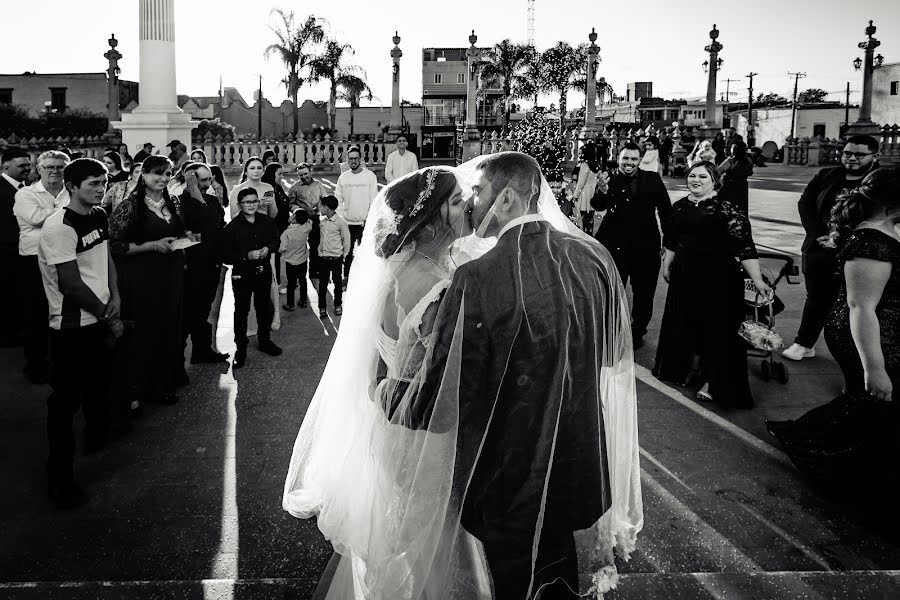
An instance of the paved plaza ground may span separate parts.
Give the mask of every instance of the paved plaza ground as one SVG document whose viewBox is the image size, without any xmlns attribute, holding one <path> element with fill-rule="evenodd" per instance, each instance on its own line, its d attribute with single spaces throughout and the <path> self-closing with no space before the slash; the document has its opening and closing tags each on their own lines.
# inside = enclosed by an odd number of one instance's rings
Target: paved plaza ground
<svg viewBox="0 0 900 600">
<path fill-rule="evenodd" d="M 281 493 L 294 439 L 340 326 L 339 317 L 320 320 L 312 309 L 282 314 L 282 328 L 272 336 L 286 351 L 273 359 L 251 348 L 245 368 L 234 374 L 224 365 L 187 366 L 191 381 L 174 407 L 149 405 L 130 435 L 98 454 L 77 459 L 77 475 L 91 497 L 85 507 L 72 511 L 55 511 L 44 492 L 45 402 L 50 388 L 27 385 L 21 373 L 21 349 L 0 349 L 0 599 L 213 598 L 311 598 L 333 551 L 312 522 L 294 519 L 281 510 Z M 788 384 L 761 381 L 758 357 L 750 361 L 750 380 L 757 407 L 752 410 L 728 410 L 695 403 L 691 390 L 661 383 L 650 375 L 667 285 L 660 280 L 647 344 L 636 352 L 645 526 L 631 562 L 620 564 L 620 588 L 606 596 L 614 599 L 677 598 L 832 599 L 900 597 L 900 540 L 894 518 L 824 498 L 803 479 L 763 430 L 765 418 L 791 418 L 834 397 L 841 389 L 841 375 L 821 341 L 817 358 L 788 364 Z M 815 170 L 775 166 L 759 169 L 751 181 L 750 209 L 756 240 L 762 250 L 783 252 L 797 260 L 802 236 L 795 201 Z M 803 286 L 782 282 L 777 291 L 788 308 L 776 319 L 776 328 L 790 343 L 798 325 L 804 295 Z M 217 341 L 221 351 L 233 351 L 232 299 L 227 277 L 218 313 Z M 682 181 L 668 179 L 672 197 L 679 197 Z M 108 367 L 97 364 L 98 377 Z"/>
</svg>

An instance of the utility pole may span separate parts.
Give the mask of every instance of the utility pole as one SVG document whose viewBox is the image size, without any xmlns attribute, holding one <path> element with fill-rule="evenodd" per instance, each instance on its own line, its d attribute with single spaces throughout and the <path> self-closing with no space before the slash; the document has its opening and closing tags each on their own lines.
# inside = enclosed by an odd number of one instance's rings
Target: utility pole
<svg viewBox="0 0 900 600">
<path fill-rule="evenodd" d="M 723 98 L 727 101 L 730 101 L 730 83 L 733 82 L 737 82 L 740 80 L 733 80 L 729 78 L 730 79 L 726 79 L 726 91 L 725 98 Z"/>
<path fill-rule="evenodd" d="M 751 72 L 745 76 L 749 78 L 748 99 L 748 119 L 747 142 L 748 147 L 751 147 L 755 145 L 755 133 L 753 129 L 753 110 L 752 106 L 753 100 L 753 77 L 759 74 L 756 72 Z"/>
<path fill-rule="evenodd" d="M 262 97 L 262 78 L 260 73 L 259 78 L 259 85 L 257 102 L 258 112 L 258 140 L 262 140 L 262 103 L 261 105 Z"/>
<path fill-rule="evenodd" d="M 849 126 L 849 117 L 850 95 L 850 82 L 848 81 L 846 86 L 845 105 L 845 128 Z"/>
<path fill-rule="evenodd" d="M 796 72 L 788 72 L 788 76 L 795 76 L 795 81 L 792 105 L 792 118 L 790 136 L 792 138 L 794 137 L 795 127 L 795 119 L 797 104 L 798 86 L 799 78 L 806 78 L 806 73 Z"/>
</svg>

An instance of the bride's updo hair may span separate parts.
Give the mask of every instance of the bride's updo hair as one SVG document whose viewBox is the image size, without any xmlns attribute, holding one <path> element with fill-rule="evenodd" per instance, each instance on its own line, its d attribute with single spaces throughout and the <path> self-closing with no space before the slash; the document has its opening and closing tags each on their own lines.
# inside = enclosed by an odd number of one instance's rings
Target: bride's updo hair
<svg viewBox="0 0 900 600">
<path fill-rule="evenodd" d="M 830 235 L 833 239 L 855 228 L 863 221 L 877 213 L 882 208 L 886 209 L 889 218 L 897 219 L 900 208 L 900 178 L 896 169 L 876 169 L 867 175 L 856 188 L 846 193 L 839 195 L 832 210 L 829 225 L 831 231 Z"/>
<path fill-rule="evenodd" d="M 440 208 L 450 197 L 457 185 L 457 179 L 450 168 L 438 166 L 422 169 L 390 184 L 385 191 L 385 203 L 390 210 L 391 223 L 383 222 L 378 224 L 378 229 L 387 232 L 382 240 L 376 240 L 376 252 L 379 257 L 386 258 L 395 254 L 422 235 L 430 236 L 429 241 L 436 235 L 435 223 L 440 217 Z M 430 234 L 422 233 L 431 228 Z"/>
</svg>

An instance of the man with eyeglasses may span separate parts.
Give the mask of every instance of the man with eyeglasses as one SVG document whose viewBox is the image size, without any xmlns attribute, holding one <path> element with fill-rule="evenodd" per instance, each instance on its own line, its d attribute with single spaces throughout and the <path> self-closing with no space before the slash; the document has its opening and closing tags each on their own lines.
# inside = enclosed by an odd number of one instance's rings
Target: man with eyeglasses
<svg viewBox="0 0 900 600">
<path fill-rule="evenodd" d="M 69 193 L 64 186 L 63 171 L 70 161 L 66 154 L 52 150 L 42 153 L 37 160 L 37 168 L 40 179 L 30 186 L 23 187 L 16 193 L 13 211 L 19 225 L 19 245 L 20 265 L 19 278 L 24 334 L 25 365 L 24 372 L 27 379 L 35 384 L 48 383 L 49 351 L 49 340 L 48 305 L 38 260 L 38 247 L 44 222 L 52 215 L 69 204 Z"/>
<path fill-rule="evenodd" d="M 785 358 L 797 361 L 815 356 L 815 345 L 820 335 L 829 312 L 839 292 L 840 282 L 836 275 L 837 265 L 837 250 L 823 244 L 828 238 L 831 212 L 838 196 L 856 188 L 867 174 L 877 167 L 879 144 L 875 138 L 867 135 L 856 135 L 847 139 L 841 156 L 842 166 L 822 169 L 809 183 L 797 203 L 802 225 L 806 233 L 802 248 L 802 267 L 807 293 L 800 324 L 794 343 L 782 353 Z"/>
</svg>

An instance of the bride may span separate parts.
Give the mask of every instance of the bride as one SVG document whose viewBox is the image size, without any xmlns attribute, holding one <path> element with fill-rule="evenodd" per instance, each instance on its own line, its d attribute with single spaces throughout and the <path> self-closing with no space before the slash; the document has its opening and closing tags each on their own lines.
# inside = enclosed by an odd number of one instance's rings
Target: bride
<svg viewBox="0 0 900 600">
<path fill-rule="evenodd" d="M 439 167 L 422 169 L 386 187 L 373 202 L 352 274 L 339 335 L 296 440 L 283 497 L 283 508 L 298 518 L 317 517 L 317 526 L 334 547 L 337 564 L 329 581 L 319 581 L 329 600 L 492 600 L 494 595 L 482 544 L 460 524 L 473 466 L 461 448 L 471 448 L 476 435 L 460 426 L 459 387 L 466 377 L 458 362 L 448 363 L 436 391 L 432 378 L 424 389 L 441 302 L 457 267 L 490 251 L 497 239 L 474 235 L 469 195 L 477 160 L 455 170 Z M 633 368 L 629 344 L 627 355 L 611 367 L 599 363 L 597 396 L 603 398 L 600 419 L 608 421 L 604 452 L 609 453 L 612 506 L 595 525 L 575 533 L 579 565 L 590 578 L 591 591 L 599 595 L 615 585 L 614 549 L 626 558 L 642 525 L 637 458 Z M 605 335 L 611 348 L 624 348 L 615 332 L 627 330 L 627 313 L 619 281 L 606 251 L 561 215 L 546 181 L 540 181 L 539 218 L 589 245 L 612 275 L 613 287 L 596 308 L 601 319 L 611 319 Z M 538 554 L 540 524 L 533 545 Z"/>
</svg>

